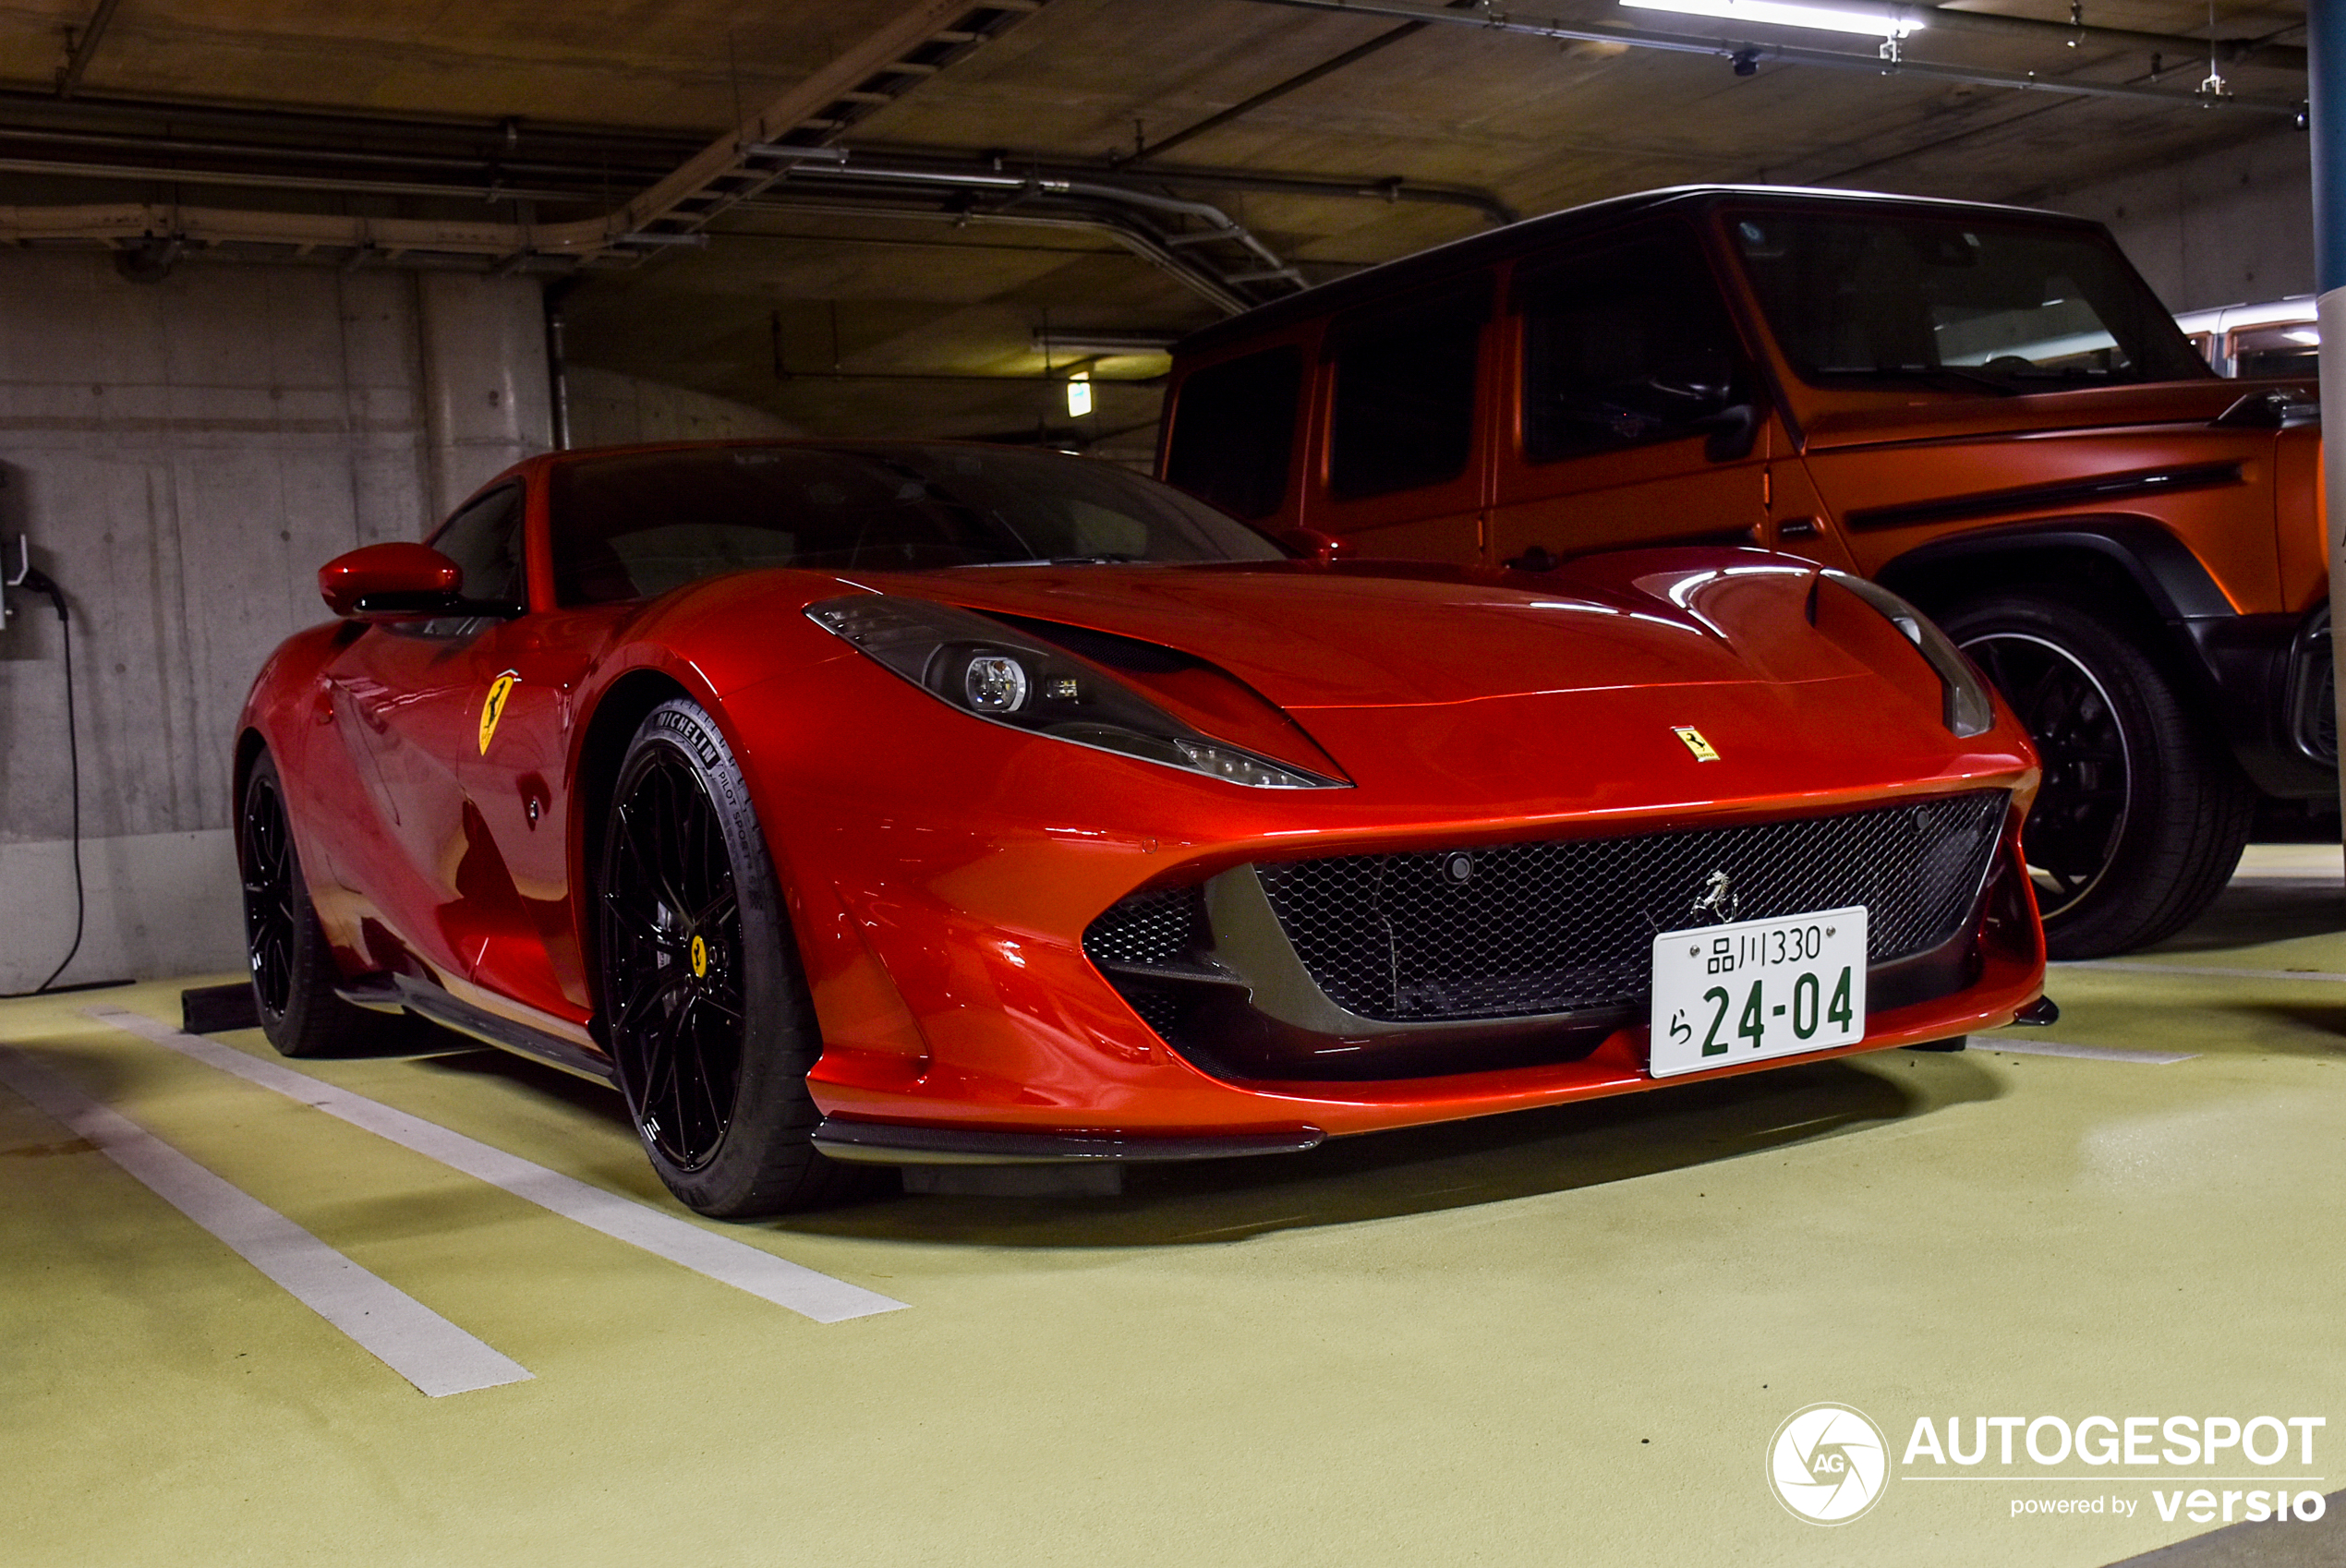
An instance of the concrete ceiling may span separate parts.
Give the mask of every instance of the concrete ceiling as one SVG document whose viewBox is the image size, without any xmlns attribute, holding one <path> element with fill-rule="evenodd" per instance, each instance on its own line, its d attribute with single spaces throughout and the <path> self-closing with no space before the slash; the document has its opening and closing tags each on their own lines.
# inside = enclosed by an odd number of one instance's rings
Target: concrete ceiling
<svg viewBox="0 0 2346 1568">
<path fill-rule="evenodd" d="M 1905 43 L 1905 71 L 1762 56 L 1741 77 L 1723 56 L 1423 20 L 1386 44 L 1150 157 L 1131 156 L 1404 27 L 1408 15 L 1356 15 L 1254 0 L 1008 0 L 968 7 L 987 35 L 888 55 L 943 63 L 898 75 L 789 139 L 934 171 L 1035 168 L 1215 205 L 1310 282 L 1481 229 L 1493 202 L 1527 215 L 1656 185 L 1723 179 L 1838 185 L 2005 200 L 2160 165 L 2235 141 L 2298 133 L 2269 109 L 2302 98 L 2303 4 L 2220 5 L 2216 35 L 2274 45 L 2222 65 L 2235 100 L 2210 109 L 2192 101 L 2209 66 L 2205 48 L 2118 35 L 2208 36 L 2207 7 L 2183 0 L 2085 0 L 2079 34 L 2064 0 L 1962 0 L 1965 12 L 2059 26 L 1995 30 L 1942 14 Z M 548 223 L 605 212 L 905 18 L 910 0 L 0 0 L 0 205 L 41 210 L 106 201 Z M 1018 193 L 844 184 L 811 163 L 745 202 L 691 223 L 708 242 L 625 252 L 629 265 L 581 271 L 562 299 L 577 359 L 759 404 L 814 429 L 1004 434 L 1046 425 L 1107 446 L 1146 444 L 1156 401 L 1151 359 L 1103 359 L 1098 412 L 1070 427 L 1037 334 L 1189 330 L 1222 313 L 1088 206 Z M 1793 46 L 1869 57 L 1871 39 L 1717 25 L 1597 0 L 1534 0 L 1517 20 Z M 1995 85 L 2033 74 L 2040 84 L 2098 84 L 2162 96 L 2085 96 Z M 1195 235 L 1211 219 L 1143 212 L 1144 225 Z M 1215 265 L 1225 279 L 1272 270 L 1227 247 Z M 1271 277 L 1233 286 L 1240 298 L 1269 298 L 1293 283 Z M 1300 180 L 1340 182 L 1344 194 L 1271 187 Z M 567 271 L 561 256 L 514 256 L 537 271 Z M 1406 200 L 1363 195 L 1382 181 L 1404 181 Z M 91 33 L 67 99 L 58 82 Z"/>
</svg>

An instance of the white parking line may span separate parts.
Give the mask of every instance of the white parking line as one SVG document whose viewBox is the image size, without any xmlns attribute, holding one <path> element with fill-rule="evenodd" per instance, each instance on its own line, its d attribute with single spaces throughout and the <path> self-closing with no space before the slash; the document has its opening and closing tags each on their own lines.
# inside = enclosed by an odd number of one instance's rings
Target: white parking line
<svg viewBox="0 0 2346 1568">
<path fill-rule="evenodd" d="M 429 1397 L 436 1397 L 530 1380 L 533 1374 L 112 1109 L 91 1098 L 14 1049 L 0 1047 L 0 1081 L 97 1148 L 109 1159 Z"/>
<path fill-rule="evenodd" d="M 2168 1065 L 2192 1059 L 2198 1054 L 2153 1051 L 2076 1044 L 2033 1038 L 1976 1035 L 1968 1037 L 1973 1048 L 2012 1054 L 2056 1056 L 2137 1065 Z"/>
<path fill-rule="evenodd" d="M 90 1008 L 86 1015 L 291 1098 L 590 1228 L 822 1323 L 831 1323 L 903 1309 L 906 1304 L 852 1285 L 633 1201 L 380 1103 L 214 1041 L 181 1032 L 143 1015 L 115 1008 Z"/>
<path fill-rule="evenodd" d="M 2112 960 L 2073 960 L 2048 965 L 2051 971 L 2074 970 L 2105 971 L 2141 973 L 2325 983 L 2346 983 L 2346 973 L 2323 971 L 2264 970 Z"/>
</svg>

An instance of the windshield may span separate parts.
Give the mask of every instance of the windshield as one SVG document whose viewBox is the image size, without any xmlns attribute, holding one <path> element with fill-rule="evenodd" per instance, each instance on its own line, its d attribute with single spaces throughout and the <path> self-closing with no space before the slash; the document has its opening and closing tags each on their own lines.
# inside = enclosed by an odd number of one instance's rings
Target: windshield
<svg viewBox="0 0 2346 1568">
<path fill-rule="evenodd" d="M 972 446 L 861 442 L 851 446 L 739 445 L 590 457 L 556 466 L 550 483 L 557 597 L 565 604 L 613 602 L 655 596 L 693 581 L 730 572 L 788 566 L 865 571 L 967 567 L 1038 562 L 1189 562 L 1284 560 L 1284 551 L 1245 525 L 1167 487 L 1095 461 Z"/>
<path fill-rule="evenodd" d="M 2115 247 L 2092 232 L 1982 216 L 1883 212 L 1818 213 L 1763 209 L 1728 212 L 1727 232 L 1783 352 L 1802 379 L 1818 384 L 1891 380 L 1996 393 L 2206 378 L 2211 373 L 2157 299 Z"/>
</svg>

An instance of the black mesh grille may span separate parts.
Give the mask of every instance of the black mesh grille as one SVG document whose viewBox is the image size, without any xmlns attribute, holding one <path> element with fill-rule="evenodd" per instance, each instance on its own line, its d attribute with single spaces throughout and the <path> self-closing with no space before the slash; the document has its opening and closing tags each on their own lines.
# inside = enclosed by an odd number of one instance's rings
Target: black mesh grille
<svg viewBox="0 0 2346 1568">
<path fill-rule="evenodd" d="M 1140 893 L 1120 900 L 1087 928 L 1083 940 L 1084 954 L 1096 964 L 1125 964 L 1162 967 L 1191 961 L 1202 936 L 1203 900 L 1199 887 L 1187 887 Z"/>
<path fill-rule="evenodd" d="M 2004 816 L 2005 794 L 1982 791 L 1906 805 L 1746 826 L 1621 838 L 1539 842 L 1422 852 L 1335 857 L 1258 868 L 1268 899 L 1306 969 L 1327 996 L 1356 1015 L 1389 1022 L 1489 1019 L 1641 1004 L 1649 992 L 1651 941 L 1656 933 L 1715 923 L 1694 905 L 1719 871 L 1728 874 L 1737 921 L 1861 904 L 1868 910 L 1868 960 L 1878 964 L 1928 950 L 1954 936 L 1979 887 Z"/>
</svg>

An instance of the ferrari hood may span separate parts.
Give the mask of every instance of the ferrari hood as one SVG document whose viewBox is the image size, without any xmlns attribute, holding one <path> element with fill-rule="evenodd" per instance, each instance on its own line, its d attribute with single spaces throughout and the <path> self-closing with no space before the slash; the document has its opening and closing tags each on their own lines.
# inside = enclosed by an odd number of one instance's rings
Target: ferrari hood
<svg viewBox="0 0 2346 1568">
<path fill-rule="evenodd" d="M 1357 568 L 1106 566 L 988 570 L 889 580 L 863 579 L 861 585 L 952 603 L 986 613 L 1104 632 L 1176 648 L 1225 669 L 1285 709 L 1402 707 L 1615 689 L 1822 681 L 1862 676 L 1865 667 L 1808 627 L 1799 613 L 1814 568 L 1759 552 L 1712 552 L 1696 565 L 1676 550 L 1601 558 L 1603 564 L 1530 578 L 1370 563 Z"/>
</svg>

